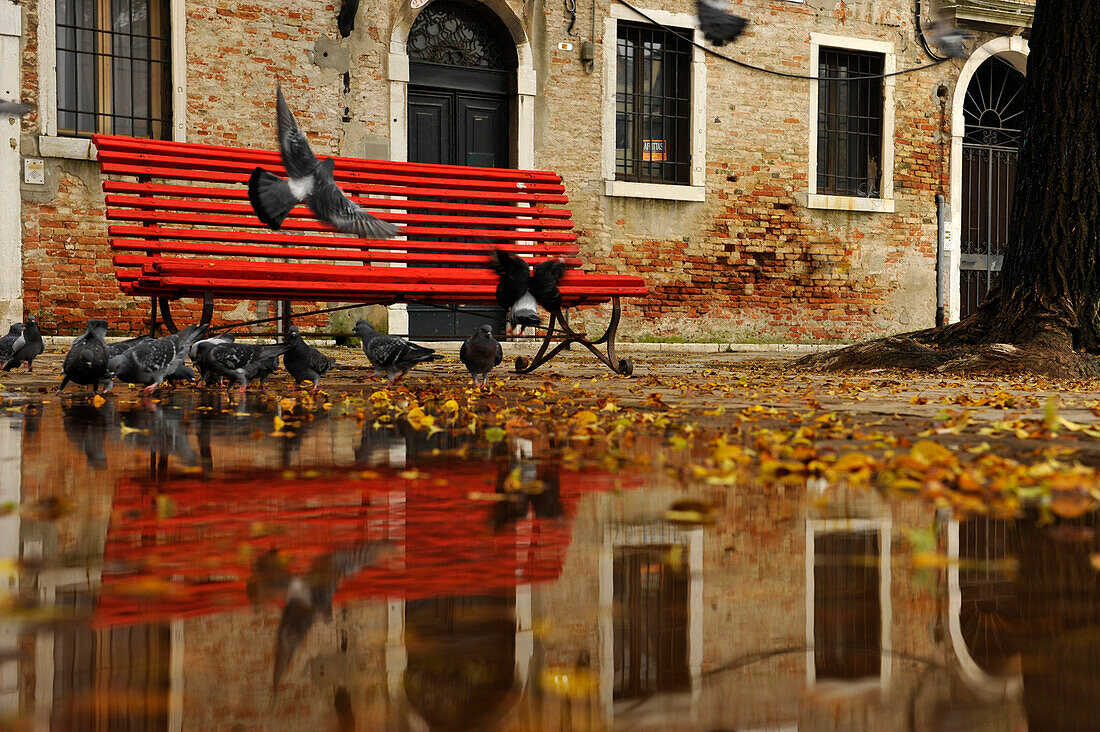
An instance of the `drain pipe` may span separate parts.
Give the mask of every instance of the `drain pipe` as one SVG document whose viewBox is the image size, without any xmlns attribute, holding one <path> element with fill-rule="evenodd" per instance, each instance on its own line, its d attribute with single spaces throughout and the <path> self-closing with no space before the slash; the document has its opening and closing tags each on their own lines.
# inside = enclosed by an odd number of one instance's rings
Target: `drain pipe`
<svg viewBox="0 0 1100 732">
<path fill-rule="evenodd" d="M 948 253 L 946 249 L 946 222 L 948 215 L 948 207 L 944 194 L 937 194 L 935 198 L 937 206 L 937 252 L 936 265 L 937 275 L 936 298 L 936 311 L 935 315 L 936 327 L 941 327 L 947 323 L 946 302 L 946 294 L 948 287 Z"/>
</svg>

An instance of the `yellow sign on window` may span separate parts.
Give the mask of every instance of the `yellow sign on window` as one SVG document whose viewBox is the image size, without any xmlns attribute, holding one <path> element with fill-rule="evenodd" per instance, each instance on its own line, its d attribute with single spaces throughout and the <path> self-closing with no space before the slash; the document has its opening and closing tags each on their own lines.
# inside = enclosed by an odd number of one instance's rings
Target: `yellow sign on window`
<svg viewBox="0 0 1100 732">
<path fill-rule="evenodd" d="M 643 140 L 642 161 L 666 161 L 666 151 L 665 140 Z"/>
</svg>

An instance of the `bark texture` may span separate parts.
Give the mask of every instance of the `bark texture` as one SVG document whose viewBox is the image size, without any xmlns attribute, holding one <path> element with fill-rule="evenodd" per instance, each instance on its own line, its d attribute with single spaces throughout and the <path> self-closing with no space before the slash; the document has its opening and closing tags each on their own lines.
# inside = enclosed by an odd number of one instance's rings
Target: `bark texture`
<svg viewBox="0 0 1100 732">
<path fill-rule="evenodd" d="M 1100 1 L 1038 0 L 1030 39 L 1019 162 L 1003 270 L 982 306 L 964 321 L 940 328 L 888 338 L 803 360 L 805 364 L 837 369 L 893 366 L 945 370 L 1027 370 L 1056 376 L 1085 377 L 1100 375 L 1100 286 Z"/>
</svg>

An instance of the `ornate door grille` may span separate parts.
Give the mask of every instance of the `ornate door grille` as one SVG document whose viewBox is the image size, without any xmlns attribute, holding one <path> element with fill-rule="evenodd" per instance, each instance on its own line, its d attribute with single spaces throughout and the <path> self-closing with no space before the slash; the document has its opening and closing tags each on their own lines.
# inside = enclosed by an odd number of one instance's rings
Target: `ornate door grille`
<svg viewBox="0 0 1100 732">
<path fill-rule="evenodd" d="M 999 275 L 1003 260 L 1016 173 L 1022 107 L 1023 75 L 1007 63 L 993 56 L 980 67 L 969 84 L 964 105 L 966 125 L 963 146 L 963 202 L 960 253 L 960 316 L 964 318 L 976 310 Z"/>
</svg>

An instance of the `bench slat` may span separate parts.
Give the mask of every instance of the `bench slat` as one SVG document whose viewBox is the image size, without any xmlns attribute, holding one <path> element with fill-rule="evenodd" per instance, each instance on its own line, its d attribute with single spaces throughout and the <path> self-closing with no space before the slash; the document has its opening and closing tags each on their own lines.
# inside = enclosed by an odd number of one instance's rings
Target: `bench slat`
<svg viewBox="0 0 1100 732">
<path fill-rule="evenodd" d="M 312 245 L 327 247 L 345 247 L 363 251 L 388 250 L 416 250 L 465 252 L 478 251 L 488 254 L 492 249 L 497 248 L 522 254 L 542 254 L 548 256 L 577 254 L 580 248 L 574 243 L 542 243 L 535 245 L 511 242 L 482 242 L 414 240 L 368 240 L 344 235 L 338 236 L 315 236 L 284 233 L 267 229 L 228 232 L 224 230 L 182 229 L 154 226 L 140 226 L 116 224 L 108 226 L 108 233 L 113 237 L 147 238 L 153 241 L 174 240 L 225 242 L 231 232 L 234 242 L 247 242 L 259 244 Z"/>
<path fill-rule="evenodd" d="M 257 164 L 273 162 L 281 167 L 281 157 L 279 151 L 272 149 L 246 148 L 212 145 L 201 143 L 183 143 L 170 141 L 107 135 L 96 135 L 92 138 L 101 159 L 113 159 L 138 156 L 156 150 L 171 154 L 182 154 L 188 156 L 253 162 Z M 560 181 L 561 177 L 552 171 L 406 162 L 333 156 L 319 153 L 319 157 L 334 157 L 350 166 L 365 170 L 373 169 L 409 171 L 434 176 L 451 177 L 474 176 L 481 178 L 509 180 L 537 180 Z"/>
<path fill-rule="evenodd" d="M 358 203 L 378 207 L 392 206 L 398 208 L 421 210 L 462 211 L 473 210 L 496 213 L 507 216 L 530 216 L 540 218 L 572 219 L 572 213 L 569 209 L 540 206 L 527 207 L 493 203 L 482 203 L 472 206 L 466 202 L 433 200 L 368 198 L 355 195 L 360 189 L 377 187 L 349 185 L 345 190 Z M 107 193 L 137 194 L 143 196 L 167 195 L 184 198 L 226 200 L 248 200 L 248 192 L 242 188 L 207 187 L 128 182 L 106 180 L 103 184 L 103 190 Z M 385 193 L 393 192 L 393 187 L 385 187 L 388 191 L 378 191 Z"/>
<path fill-rule="evenodd" d="M 214 213 L 227 215 L 238 214 L 254 218 L 257 225 L 263 225 L 255 216 L 252 206 L 247 203 L 239 204 L 213 201 L 155 198 L 147 198 L 110 194 L 105 197 L 109 206 L 126 207 L 130 209 Z M 467 224 L 488 226 L 572 229 L 572 220 L 530 218 L 522 219 L 475 216 L 457 216 L 422 214 L 405 214 L 385 212 L 386 220 L 403 225 L 411 223 L 434 223 Z M 306 206 L 299 206 L 292 210 L 288 219 L 305 219 L 318 220 L 317 216 Z M 375 199 L 364 199 L 360 202 L 374 208 L 379 207 Z M 392 201 L 396 208 L 400 208 L 401 201 Z M 469 211 L 477 214 L 477 207 L 469 207 Z M 516 209 L 522 211 L 529 209 Z"/>
<path fill-rule="evenodd" d="M 340 250 L 298 247 L 287 247 L 179 242 L 157 242 L 138 240 L 117 239 L 110 242 L 114 251 L 142 251 L 152 253 L 166 253 L 270 258 L 279 259 L 326 260 L 356 262 L 381 262 L 431 264 L 449 264 L 487 266 L 486 254 L 465 252 L 450 254 L 440 254 L 436 252 L 421 252 Z M 114 264 L 119 265 L 122 258 L 139 266 L 153 260 L 150 256 L 126 255 L 116 255 Z M 533 265 L 550 258 L 545 256 L 535 256 L 528 259 Z M 564 261 L 571 266 L 580 265 L 580 260 L 572 256 Z"/>
</svg>

